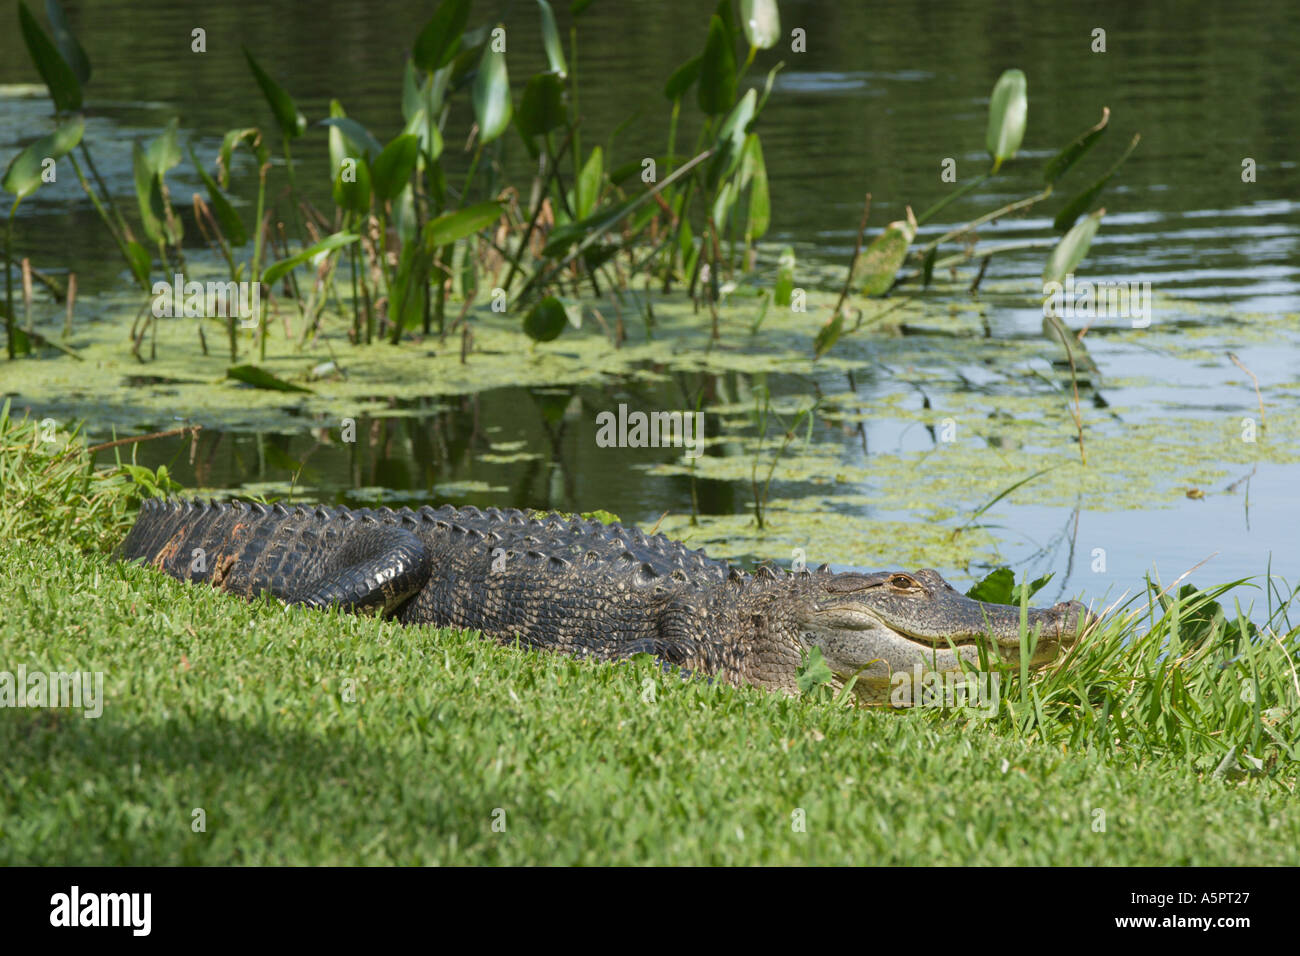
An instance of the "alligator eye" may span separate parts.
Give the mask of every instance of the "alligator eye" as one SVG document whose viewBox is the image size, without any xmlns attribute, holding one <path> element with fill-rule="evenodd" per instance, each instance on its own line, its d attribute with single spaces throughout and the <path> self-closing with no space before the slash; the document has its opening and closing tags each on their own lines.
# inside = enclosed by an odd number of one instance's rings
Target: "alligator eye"
<svg viewBox="0 0 1300 956">
<path fill-rule="evenodd" d="M 907 575 L 903 574 L 895 574 L 890 577 L 890 586 L 899 590 L 920 590 L 920 585 L 914 579 Z"/>
</svg>

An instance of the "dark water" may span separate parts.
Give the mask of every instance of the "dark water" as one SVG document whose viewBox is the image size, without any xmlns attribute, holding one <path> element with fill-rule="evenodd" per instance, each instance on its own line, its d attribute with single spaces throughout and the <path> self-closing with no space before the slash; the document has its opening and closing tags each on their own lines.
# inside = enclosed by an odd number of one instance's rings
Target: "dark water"
<svg viewBox="0 0 1300 956">
<path fill-rule="evenodd" d="M 949 3 L 782 2 L 782 27 L 806 29 L 808 53 L 778 49 L 759 54 L 750 80 L 785 60 L 760 126 L 773 199 L 771 240 L 795 243 L 803 256 L 844 262 L 851 248 L 864 192 L 871 191 L 876 225 L 926 207 L 947 193 L 939 165 L 952 156 L 962 177 L 983 171 L 988 92 L 1003 69 L 1019 66 L 1029 77 L 1031 122 L 1019 162 L 926 225 L 921 239 L 1037 189 L 1041 162 L 1110 107 L 1111 133 L 1071 176 L 1067 195 L 1101 174 L 1135 131 L 1142 145 L 1105 192 L 1107 216 L 1087 262 L 1090 278 L 1150 281 L 1158 292 L 1253 312 L 1300 311 L 1300 98 L 1296 97 L 1300 15 L 1292 3 L 1197 4 L 1177 3 L 1055 4 L 965 1 Z M 174 5 L 128 0 L 66 4 L 96 70 L 89 89 L 88 138 L 148 138 L 175 113 L 206 158 L 228 128 L 271 122 L 238 49 L 247 43 L 315 122 L 335 96 L 382 140 L 398 132 L 401 64 L 432 4 L 391 2 Z M 546 392 L 506 389 L 441 402 L 424 417 L 360 422 L 356 445 L 322 444 L 308 428 L 287 434 L 206 433 L 191 464 L 189 444 L 141 446 L 142 461 L 171 463 L 183 481 L 221 488 L 283 479 L 295 465 L 318 495 L 354 502 L 416 499 L 612 511 L 639 522 L 691 506 L 685 480 L 646 477 L 641 467 L 670 456 L 656 451 L 601 454 L 562 412 L 577 389 Z M 1294 579 L 1300 560 L 1300 472 L 1282 465 L 1259 467 L 1246 510 L 1240 497 L 1194 502 L 1168 510 L 1081 513 L 1023 506 L 1007 517 L 1036 542 L 1012 557 L 1062 571 L 1079 563 L 1041 543 L 1065 538 L 1121 540 L 1108 574 L 1071 582 L 1090 589 L 1129 588 L 1152 563 L 1176 573 L 1218 549 L 1210 581 L 1263 572 L 1268 559 Z M 669 112 L 660 92 L 671 70 L 701 50 L 710 3 L 633 4 L 596 0 L 579 24 L 584 147 L 606 139 L 633 110 L 639 115 L 611 146 L 616 162 L 663 151 Z M 74 182 L 42 189 L 19 213 L 19 249 L 52 271 L 75 267 L 87 288 L 122 281 L 113 247 Z M 1109 376 L 1147 376 L 1146 400 L 1192 408 L 1231 404 L 1223 378 L 1191 363 L 1103 345 L 1093 351 Z M 509 25 L 509 68 L 516 87 L 544 64 L 533 3 L 476 5 L 476 21 L 494 15 Z M 1237 342 L 1225 338 L 1267 387 L 1295 382 L 1300 357 L 1293 347 Z M 44 101 L 5 99 L 0 149 L 6 153 L 39 133 Z M 0 33 L 0 83 L 39 83 L 15 29 Z M 1050 215 L 1060 204 L 983 230 L 994 241 L 1050 237 Z M 997 257 L 987 280 L 1033 279 L 1041 271 L 1045 249 Z M 326 182 L 324 132 L 314 131 L 296 149 L 308 191 Z M 699 510 L 719 515 L 745 510 L 747 488 L 706 481 Z M 989 319 L 999 335 L 1037 335 L 1040 310 L 997 306 Z M 871 447 L 928 440 L 882 421 L 870 426 Z M 129 164 L 107 158 L 100 163 L 115 193 L 130 197 Z M 485 450 L 518 442 L 538 456 L 523 462 L 483 461 Z M 681 407 L 681 394 L 668 389 L 642 396 L 646 407 Z M 189 53 L 190 30 L 206 28 L 208 53 Z M 173 192 L 189 195 L 188 162 L 174 174 Z M 1258 163 L 1258 182 L 1242 183 L 1242 159 Z M 1107 53 L 1090 52 L 1095 28 L 1106 30 Z M 615 389 L 584 399 L 593 407 L 618 400 Z M 844 440 L 846 457 L 863 456 L 854 435 Z M 796 392 L 803 386 L 777 380 L 773 390 Z M 91 421 L 92 432 L 131 425 Z M 689 123 L 678 141 L 694 142 Z M 463 114 L 448 128 L 467 129 Z M 178 410 L 201 422 L 201 410 Z M 562 29 L 571 21 L 558 3 Z"/>
</svg>

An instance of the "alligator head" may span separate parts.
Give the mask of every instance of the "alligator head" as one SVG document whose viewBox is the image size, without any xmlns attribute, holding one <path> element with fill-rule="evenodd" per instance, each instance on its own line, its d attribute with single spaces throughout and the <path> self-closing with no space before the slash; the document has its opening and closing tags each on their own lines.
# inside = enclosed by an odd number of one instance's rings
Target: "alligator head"
<svg viewBox="0 0 1300 956">
<path fill-rule="evenodd" d="M 803 644 L 819 647 L 829 667 L 841 681 L 858 674 L 855 690 L 860 699 L 874 701 L 888 699 L 892 675 L 899 672 L 959 670 L 959 658 L 978 665 L 980 645 L 1004 661 L 1019 662 L 1021 646 L 1020 607 L 985 603 L 961 595 L 933 569 L 911 572 L 813 574 L 813 593 L 799 616 Z M 1040 666 L 1053 660 L 1059 651 L 1072 645 L 1092 618 L 1083 604 L 1071 601 L 1044 608 L 1028 608 L 1031 653 L 1030 666 Z"/>
</svg>

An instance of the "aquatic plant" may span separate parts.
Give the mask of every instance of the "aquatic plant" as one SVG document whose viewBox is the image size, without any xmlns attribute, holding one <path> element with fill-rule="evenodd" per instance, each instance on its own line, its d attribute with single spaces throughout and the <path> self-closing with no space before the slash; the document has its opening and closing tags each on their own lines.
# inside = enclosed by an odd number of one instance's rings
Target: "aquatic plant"
<svg viewBox="0 0 1300 956">
<path fill-rule="evenodd" d="M 188 157 L 206 187 L 206 199 L 195 194 L 188 208 L 206 241 L 225 263 L 231 282 L 253 284 L 256 315 L 197 315 L 224 319 L 232 364 L 238 361 L 240 328 L 249 330 L 262 358 L 271 324 L 259 308 L 263 291 L 296 311 L 298 340 L 304 343 L 321 332 L 331 302 L 339 314 L 351 313 L 350 337 L 355 344 L 461 330 L 463 353 L 471 349 L 470 308 L 482 299 L 495 311 L 519 313 L 524 333 L 539 342 L 563 332 L 555 306 L 564 289 L 626 289 L 636 276 L 695 284 L 702 275 L 716 285 L 723 239 L 742 224 L 746 249 L 765 232 L 770 217 L 765 166 L 754 124 L 771 90 L 774 68 L 761 94 L 739 86 L 757 51 L 775 45 L 779 20 L 775 2 L 743 2 L 744 17 L 726 0 L 711 15 L 703 52 L 672 73 L 664 90 L 673 115 L 666 153 L 614 164 L 611 141 L 584 151 L 579 118 L 578 23 L 590 0 L 572 2 L 567 57 L 551 3 L 536 0 L 548 68 L 529 78 L 516 104 L 506 64 L 506 25 L 492 22 L 470 28 L 471 0 L 443 0 L 414 38 L 399 86 L 404 130 L 385 145 L 334 99 L 328 116 L 313 124 L 328 130 L 332 209 L 315 208 L 298 187 L 294 144 L 313 127 L 255 50 L 242 49 L 250 73 L 272 113 L 273 126 L 248 125 L 226 132 L 213 173 L 180 138 L 176 119 L 150 144 L 132 146 L 138 235 L 98 175 L 79 123 L 91 64 L 56 0 L 46 0 L 52 40 L 22 1 L 18 14 L 26 47 L 49 90 L 59 128 L 15 158 L 4 185 L 20 199 L 33 187 L 32 169 L 66 154 L 139 285 L 158 299 L 171 283 L 151 281 L 159 265 L 167 277 L 185 268 L 179 203 L 169 192 L 166 175 Z M 469 98 L 474 121 L 465 138 L 472 156 L 462 182 L 452 183 L 443 152 L 451 106 L 458 97 Z M 233 153 L 243 147 L 252 153 L 258 170 L 255 221 L 248 227 L 229 198 Z M 531 182 L 498 182 L 504 139 L 516 135 L 538 166 Z M 683 103 L 693 88 L 703 120 L 692 154 L 676 155 L 676 134 Z M 268 177 L 282 163 L 287 183 L 287 207 L 269 206 Z M 159 318 L 142 308 L 132 329 L 133 348 L 140 359 L 143 339 Z M 17 340 L 10 290 L 6 318 L 12 358 Z M 68 150 L 78 145 L 96 183 L 91 185 Z M 340 295 L 338 268 L 343 263 L 351 295 Z M 459 315 L 449 322 L 446 309 L 452 296 L 460 298 Z M 748 45 L 748 57 L 737 63 L 736 46 Z M 305 265 L 315 272 L 309 284 L 299 279 Z M 202 323 L 198 323 L 200 347 L 208 351 Z"/>
</svg>

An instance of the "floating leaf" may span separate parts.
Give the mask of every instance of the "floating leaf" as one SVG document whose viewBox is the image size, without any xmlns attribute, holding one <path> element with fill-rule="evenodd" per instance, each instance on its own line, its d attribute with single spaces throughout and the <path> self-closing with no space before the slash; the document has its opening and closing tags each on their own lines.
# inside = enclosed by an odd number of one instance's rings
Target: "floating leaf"
<svg viewBox="0 0 1300 956">
<path fill-rule="evenodd" d="M 564 306 L 556 297 L 550 296 L 535 304 L 525 316 L 523 327 L 525 333 L 536 342 L 552 341 L 559 336 L 568 320 Z"/>
<path fill-rule="evenodd" d="M 79 115 L 70 118 L 59 124 L 53 132 L 44 136 L 27 146 L 11 160 L 0 183 L 5 190 L 13 194 L 20 200 L 34 192 L 42 183 L 43 164 L 46 159 L 57 160 L 79 144 L 84 132 L 84 119 Z"/>
<path fill-rule="evenodd" d="M 288 273 L 293 269 L 318 255 L 358 241 L 361 236 L 348 232 L 339 232 L 331 235 L 294 255 L 278 261 L 270 265 L 264 270 L 261 280 L 264 284 L 270 285 Z"/>
<path fill-rule="evenodd" d="M 264 370 L 254 365 L 242 365 L 229 368 L 225 378 L 242 382 L 260 389 L 313 394 L 313 390 L 305 387 L 287 382 Z"/>
<path fill-rule="evenodd" d="M 718 115 L 731 108 L 735 100 L 737 79 L 735 55 L 728 32 L 721 18 L 714 14 L 711 20 L 709 32 L 701 62 L 698 83 L 698 102 L 701 110 L 708 115 Z"/>
<path fill-rule="evenodd" d="M 20 0 L 19 7 L 20 28 L 28 51 L 41 77 L 48 89 L 57 112 L 78 111 L 82 105 L 82 89 L 76 73 L 40 27 L 25 3 Z"/>
<path fill-rule="evenodd" d="M 489 43 L 484 49 L 472 90 L 472 99 L 475 116 L 479 126 L 480 143 L 487 144 L 498 137 L 509 127 L 512 111 L 508 76 L 504 53 L 495 50 Z"/>
<path fill-rule="evenodd" d="M 1027 79 L 1020 69 L 1005 70 L 992 91 L 986 141 L 987 148 L 994 161 L 993 172 L 997 171 L 1004 161 L 1014 156 L 1022 142 L 1027 122 Z"/>
<path fill-rule="evenodd" d="M 298 111 L 292 97 L 263 70 L 245 46 L 243 51 L 256 80 L 271 108 L 282 134 L 289 139 L 299 138 L 305 131 L 307 126 L 306 117 Z"/>
<path fill-rule="evenodd" d="M 444 0 L 418 35 L 413 48 L 413 60 L 418 67 L 431 72 L 440 69 L 449 63 L 459 50 L 470 10 L 470 0 Z"/>
</svg>

